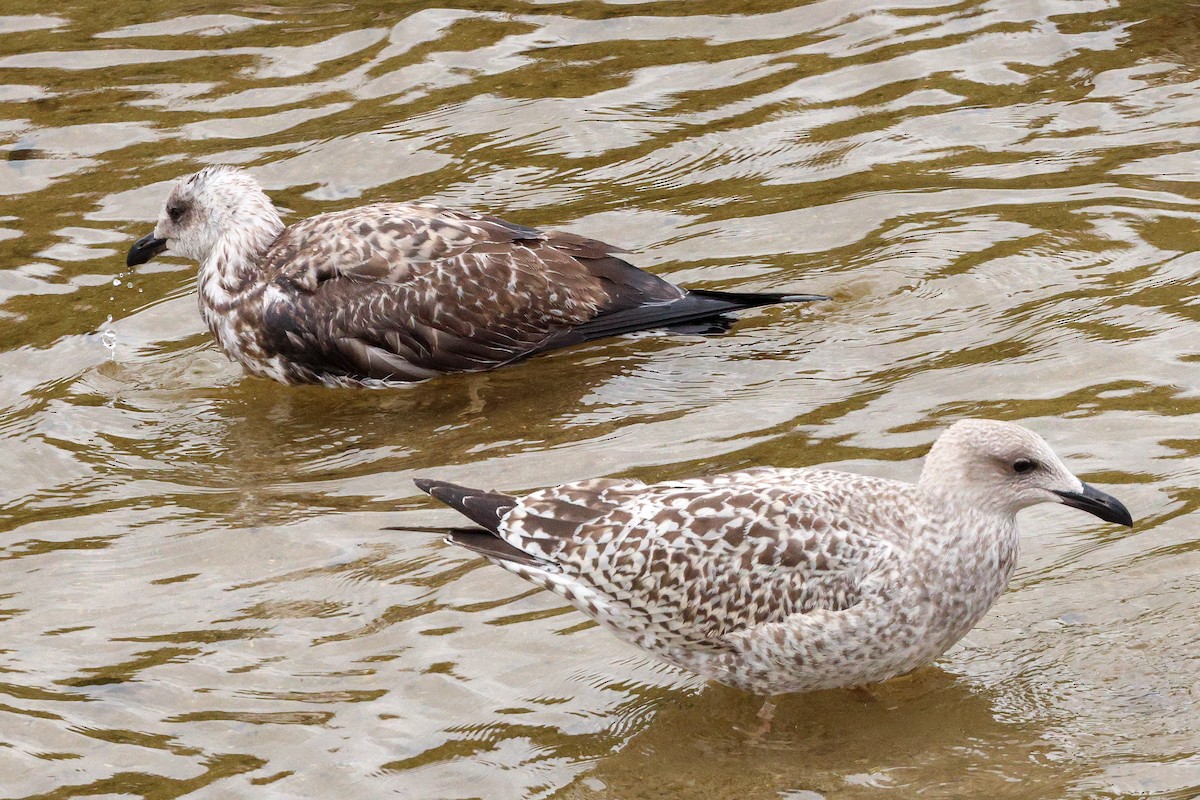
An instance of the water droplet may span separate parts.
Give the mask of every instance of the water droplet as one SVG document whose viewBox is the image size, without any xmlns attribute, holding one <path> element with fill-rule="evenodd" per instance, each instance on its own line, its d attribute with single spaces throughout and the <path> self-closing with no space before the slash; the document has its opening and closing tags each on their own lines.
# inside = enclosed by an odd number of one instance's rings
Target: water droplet
<svg viewBox="0 0 1200 800">
<path fill-rule="evenodd" d="M 113 278 L 112 285 L 115 286 L 120 286 L 121 282 L 119 277 L 115 277 L 117 278 Z"/>
<path fill-rule="evenodd" d="M 117 338 L 116 332 L 111 327 L 113 319 L 111 313 L 108 317 L 100 334 L 100 339 L 102 343 L 108 351 L 108 360 L 115 360 L 115 354 Z"/>
</svg>

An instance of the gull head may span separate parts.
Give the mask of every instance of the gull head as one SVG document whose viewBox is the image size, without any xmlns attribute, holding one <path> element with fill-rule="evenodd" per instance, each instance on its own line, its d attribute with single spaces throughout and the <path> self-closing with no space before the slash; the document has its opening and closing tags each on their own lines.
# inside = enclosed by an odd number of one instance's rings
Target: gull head
<svg viewBox="0 0 1200 800">
<path fill-rule="evenodd" d="M 262 249 L 276 237 L 283 226 L 275 207 L 252 176 L 244 170 L 227 166 L 210 166 L 177 181 L 171 190 L 153 232 L 139 239 L 127 253 L 127 266 L 132 267 L 145 263 L 163 252 L 203 263 L 223 245 L 233 247 L 235 251 Z"/>
<path fill-rule="evenodd" d="M 920 479 L 922 488 L 950 496 L 984 510 L 1013 515 L 1020 510 L 1040 503 L 1055 502 L 1083 510 L 1107 521 L 1132 527 L 1132 518 L 1125 506 L 1115 498 L 1090 486 L 1071 473 L 1042 437 L 1027 429 L 1011 423 L 987 420 L 963 420 L 954 424 L 939 437 L 927 457 Z"/>
</svg>

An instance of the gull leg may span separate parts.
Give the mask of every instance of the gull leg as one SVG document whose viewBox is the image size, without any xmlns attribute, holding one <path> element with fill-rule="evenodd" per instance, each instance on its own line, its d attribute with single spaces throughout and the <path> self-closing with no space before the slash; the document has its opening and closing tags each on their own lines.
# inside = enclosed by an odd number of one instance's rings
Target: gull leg
<svg viewBox="0 0 1200 800">
<path fill-rule="evenodd" d="M 486 407 L 486 400 L 482 392 L 489 384 L 489 379 L 487 375 L 470 376 L 468 383 L 468 405 L 459 413 L 459 417 L 471 417 L 481 415 Z"/>
<path fill-rule="evenodd" d="M 920 670 L 914 670 L 880 683 L 862 684 L 850 687 L 850 691 L 863 703 L 884 705 L 890 709 L 897 707 L 901 701 L 924 695 L 929 690 L 923 683 Z"/>
<path fill-rule="evenodd" d="M 760 724 L 751 729 L 746 730 L 748 744 L 758 744 L 771 732 L 773 723 L 774 715 L 777 705 L 767 697 L 755 716 L 760 720 Z"/>
<path fill-rule="evenodd" d="M 882 702 L 880 695 L 875 688 L 880 684 L 861 684 L 849 687 L 849 691 L 854 695 L 856 699 L 865 704 L 878 704 Z"/>
</svg>

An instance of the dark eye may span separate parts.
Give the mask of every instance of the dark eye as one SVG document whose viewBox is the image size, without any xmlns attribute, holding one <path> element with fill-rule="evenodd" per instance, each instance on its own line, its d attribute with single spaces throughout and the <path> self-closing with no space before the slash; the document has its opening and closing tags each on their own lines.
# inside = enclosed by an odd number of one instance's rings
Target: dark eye
<svg viewBox="0 0 1200 800">
<path fill-rule="evenodd" d="M 1021 458 L 1014 461 L 1012 466 L 1013 471 L 1018 474 L 1025 474 L 1037 469 L 1039 465 L 1037 461 L 1026 458 Z"/>
<path fill-rule="evenodd" d="M 184 214 L 186 209 L 182 205 L 176 204 L 172 204 L 168 206 L 167 211 L 168 215 L 172 221 L 178 223 Z"/>
</svg>

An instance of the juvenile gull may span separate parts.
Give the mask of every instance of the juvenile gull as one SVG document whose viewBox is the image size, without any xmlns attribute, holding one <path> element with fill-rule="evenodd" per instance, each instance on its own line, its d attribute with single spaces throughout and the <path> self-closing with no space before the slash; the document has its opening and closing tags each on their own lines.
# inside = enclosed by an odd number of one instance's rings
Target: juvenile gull
<svg viewBox="0 0 1200 800">
<path fill-rule="evenodd" d="M 951 426 L 935 441 L 916 484 L 821 469 L 759 468 L 717 476 L 647 485 L 637 480 L 590 480 L 542 490 L 520 498 L 420 478 L 416 486 L 467 516 L 478 528 L 452 529 L 447 539 L 562 597 L 619 636 L 670 663 L 724 683 L 764 694 L 807 691 L 880 682 L 932 662 L 976 625 L 1004 590 L 1015 568 L 1018 550 L 1017 511 L 1036 504 L 1055 501 L 1130 527 L 1131 515 L 1118 500 L 1078 480 L 1038 435 L 1012 423 L 966 419 Z"/>
<path fill-rule="evenodd" d="M 613 256 L 620 248 L 569 233 L 545 231 L 435 205 L 383 203 L 319 215 L 285 227 L 275 206 L 247 171 L 215 165 L 178 181 L 171 191 L 154 231 L 136 242 L 127 255 L 127 266 L 137 266 L 164 252 L 199 261 L 199 303 L 204 320 L 224 353 L 252 373 L 289 384 L 319 383 L 332 386 L 377 386 L 425 379 L 441 373 L 487 370 L 556 348 L 645 329 L 669 328 L 718 332 L 728 324 L 727 312 L 768 304 L 828 299 L 817 295 L 733 293 L 682 289 Z"/>
</svg>

